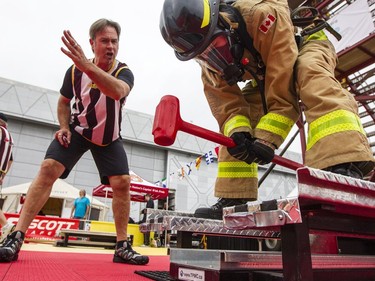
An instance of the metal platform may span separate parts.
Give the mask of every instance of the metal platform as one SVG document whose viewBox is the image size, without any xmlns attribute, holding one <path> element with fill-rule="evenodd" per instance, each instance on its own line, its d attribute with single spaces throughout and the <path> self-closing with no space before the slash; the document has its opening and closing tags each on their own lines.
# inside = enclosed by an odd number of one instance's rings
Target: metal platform
<svg viewBox="0 0 375 281">
<path fill-rule="evenodd" d="M 280 232 L 267 229 L 247 229 L 243 230 L 229 229 L 225 227 L 222 220 L 217 220 L 197 218 L 190 213 L 184 213 L 171 211 L 152 209 L 147 209 L 147 218 L 145 224 L 140 225 L 140 231 L 143 232 L 149 231 L 162 232 L 166 230 L 186 232 L 194 233 L 209 234 L 232 236 L 239 236 L 259 238 L 280 238 Z"/>
<path fill-rule="evenodd" d="M 339 253 L 337 237 L 344 237 L 375 241 L 375 183 L 351 178 L 319 170 L 304 167 L 297 170 L 298 185 L 291 195 L 283 199 L 259 202 L 251 202 L 241 206 L 225 208 L 223 221 L 194 218 L 191 214 L 178 213 L 169 211 L 153 210 L 148 214 L 146 228 L 153 231 L 175 230 L 179 233 L 204 233 L 212 235 L 222 235 L 281 239 L 282 252 L 275 252 L 217 250 L 171 249 L 171 263 L 170 276 L 179 280 L 208 280 L 212 281 L 247 280 L 257 281 L 270 280 L 296 281 L 355 280 L 375 280 L 375 254 L 345 255 Z M 320 248 L 313 245 L 314 241 L 320 244 Z"/>
<path fill-rule="evenodd" d="M 222 270 L 267 270 L 280 271 L 283 269 L 282 258 L 282 254 L 278 252 L 241 251 L 227 251 L 187 249 L 171 249 L 170 254 L 170 259 L 171 263 L 180 264 L 187 267 L 192 267 L 204 269 L 221 271 Z M 363 269 L 370 268 L 374 269 L 375 261 L 375 256 L 332 255 L 314 254 L 312 256 L 312 267 L 317 270 L 332 269 Z"/>
<path fill-rule="evenodd" d="M 302 281 L 323 280 L 328 280 L 333 272 L 339 276 L 337 280 L 372 280 L 375 269 L 375 256 L 368 257 L 359 255 L 354 258 L 340 255 L 337 243 L 338 236 L 371 240 L 375 240 L 375 183 L 365 181 L 306 167 L 297 170 L 298 186 L 290 197 L 283 199 L 266 202 L 253 202 L 245 205 L 245 211 L 238 211 L 239 208 L 231 207 L 224 210 L 224 227 L 232 229 L 247 229 L 277 227 L 281 233 L 282 252 L 281 256 L 282 262 L 282 275 L 285 280 L 298 280 Z M 336 251 L 329 255 L 325 252 L 323 256 L 315 256 L 312 250 L 313 246 L 309 238 L 312 233 L 324 236 L 330 237 L 330 243 L 336 243 L 330 246 L 330 251 Z M 366 262 L 358 267 L 364 266 L 365 271 L 356 272 L 357 268 L 354 259 Z M 320 271 L 318 279 L 316 270 L 321 270 L 324 265 L 324 272 Z M 336 271 L 340 269 L 342 276 Z M 325 250 L 324 245 L 319 249 Z"/>
<path fill-rule="evenodd" d="M 273 227 L 279 227 L 283 225 L 301 223 L 306 216 L 313 218 L 319 216 L 323 227 L 324 221 L 329 218 L 338 218 L 337 225 L 342 221 L 350 220 L 354 217 L 358 217 L 359 221 L 370 222 L 375 218 L 375 183 L 369 182 L 319 170 L 305 167 L 297 170 L 297 175 L 298 185 L 288 198 L 264 202 L 250 202 L 241 207 L 230 207 L 224 209 L 224 215 L 223 219 L 225 228 L 239 230 Z M 367 229 L 352 231 L 343 227 L 336 230 L 344 235 L 362 236 L 375 238 L 375 229 L 369 224 Z M 320 230 L 325 229 L 317 224 L 312 229 Z M 335 227 L 331 226 L 326 230 L 333 231 Z"/>
<path fill-rule="evenodd" d="M 258 280 L 281 280 L 285 281 L 300 280 L 307 280 L 305 279 L 289 279 L 283 278 L 283 263 L 282 254 L 278 252 L 256 252 L 203 250 L 181 249 L 171 249 L 170 261 L 171 261 L 170 275 L 177 280 L 227 281 Z M 328 280 L 357 281 L 375 280 L 375 256 L 323 255 L 312 255 L 312 265 L 314 280 L 324 281 Z"/>
</svg>

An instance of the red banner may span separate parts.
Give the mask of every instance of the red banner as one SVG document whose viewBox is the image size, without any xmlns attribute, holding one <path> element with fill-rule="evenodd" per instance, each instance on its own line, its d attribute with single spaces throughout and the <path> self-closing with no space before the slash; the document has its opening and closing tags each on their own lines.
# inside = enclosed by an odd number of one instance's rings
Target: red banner
<svg viewBox="0 0 375 281">
<path fill-rule="evenodd" d="M 42 216 L 36 216 L 32 222 L 27 230 L 25 235 L 26 239 L 45 240 L 59 240 L 59 230 L 63 228 L 68 229 L 79 229 L 79 220 L 75 219 L 58 218 Z M 8 221 L 14 224 L 17 224 L 19 218 L 19 214 L 15 214 L 5 213 L 5 215 Z"/>
</svg>

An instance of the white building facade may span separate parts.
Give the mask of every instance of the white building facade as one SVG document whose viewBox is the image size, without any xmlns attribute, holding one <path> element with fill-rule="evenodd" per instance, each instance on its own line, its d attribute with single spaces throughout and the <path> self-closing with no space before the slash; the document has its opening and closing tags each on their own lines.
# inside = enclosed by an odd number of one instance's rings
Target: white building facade
<svg viewBox="0 0 375 281">
<path fill-rule="evenodd" d="M 121 133 L 125 149 L 127 153 L 130 169 L 149 182 L 164 182 L 170 190 L 170 204 L 175 210 L 193 212 L 197 207 L 213 205 L 217 199 L 213 195 L 217 166 L 217 160 L 215 150 L 216 144 L 179 131 L 175 142 L 172 146 L 164 147 L 155 144 L 152 136 L 153 116 L 125 109 L 123 111 L 123 120 Z M 45 151 L 52 140 L 58 127 L 57 115 L 56 111 L 59 94 L 58 92 L 37 87 L 6 79 L 0 77 L 0 111 L 8 116 L 8 126 L 14 140 L 13 165 L 3 183 L 3 188 L 14 185 L 29 182 L 34 178 L 44 157 Z M 277 165 L 259 188 L 259 200 L 265 200 L 276 199 L 287 195 L 296 185 L 295 172 Z M 66 180 L 70 184 L 78 188 L 84 188 L 88 194 L 92 193 L 93 188 L 100 184 L 99 177 L 91 153 L 87 152 L 74 168 Z M 131 216 L 137 222 L 142 204 L 133 202 Z M 302 161 L 299 153 L 287 152 L 285 157 L 298 162 Z M 215 162 L 207 164 L 204 155 L 211 151 Z M 259 178 L 265 173 L 269 165 L 259 168 Z M 195 160 L 201 156 L 201 163 L 198 170 Z M 110 205 L 110 199 L 98 198 L 102 201 Z M 112 217 L 110 212 L 107 220 L 111 221 Z"/>
</svg>

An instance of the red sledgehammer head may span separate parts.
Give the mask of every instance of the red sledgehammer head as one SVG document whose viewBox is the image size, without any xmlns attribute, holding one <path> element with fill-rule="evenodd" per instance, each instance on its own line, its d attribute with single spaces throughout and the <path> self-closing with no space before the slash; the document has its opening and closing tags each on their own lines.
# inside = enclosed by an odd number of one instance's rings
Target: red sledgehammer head
<svg viewBox="0 0 375 281">
<path fill-rule="evenodd" d="M 173 144 L 175 140 L 177 132 L 180 128 L 182 123 L 182 120 L 180 116 L 180 112 L 179 101 L 177 97 L 171 95 L 167 95 L 162 97 L 156 109 L 154 120 L 152 133 L 154 136 L 154 142 L 159 145 L 165 146 L 169 146 Z"/>
</svg>

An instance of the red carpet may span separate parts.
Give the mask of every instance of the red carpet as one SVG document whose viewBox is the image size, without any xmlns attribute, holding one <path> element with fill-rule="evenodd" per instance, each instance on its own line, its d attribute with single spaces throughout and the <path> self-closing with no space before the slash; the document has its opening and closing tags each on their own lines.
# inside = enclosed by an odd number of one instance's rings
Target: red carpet
<svg viewBox="0 0 375 281">
<path fill-rule="evenodd" d="M 25 251 L 21 251 L 17 262 L 7 263 L 0 263 L 0 281 L 7 281 L 25 280 L 30 281 L 51 281 L 81 281 L 85 280 L 100 281 L 116 280 L 127 281 L 148 281 L 152 280 L 134 273 L 135 270 L 150 271 L 169 271 L 169 256 L 150 256 L 150 261 L 148 265 L 142 266 L 138 266 L 123 264 L 117 264 L 112 262 L 113 254 L 96 254 L 43 252 Z"/>
</svg>

